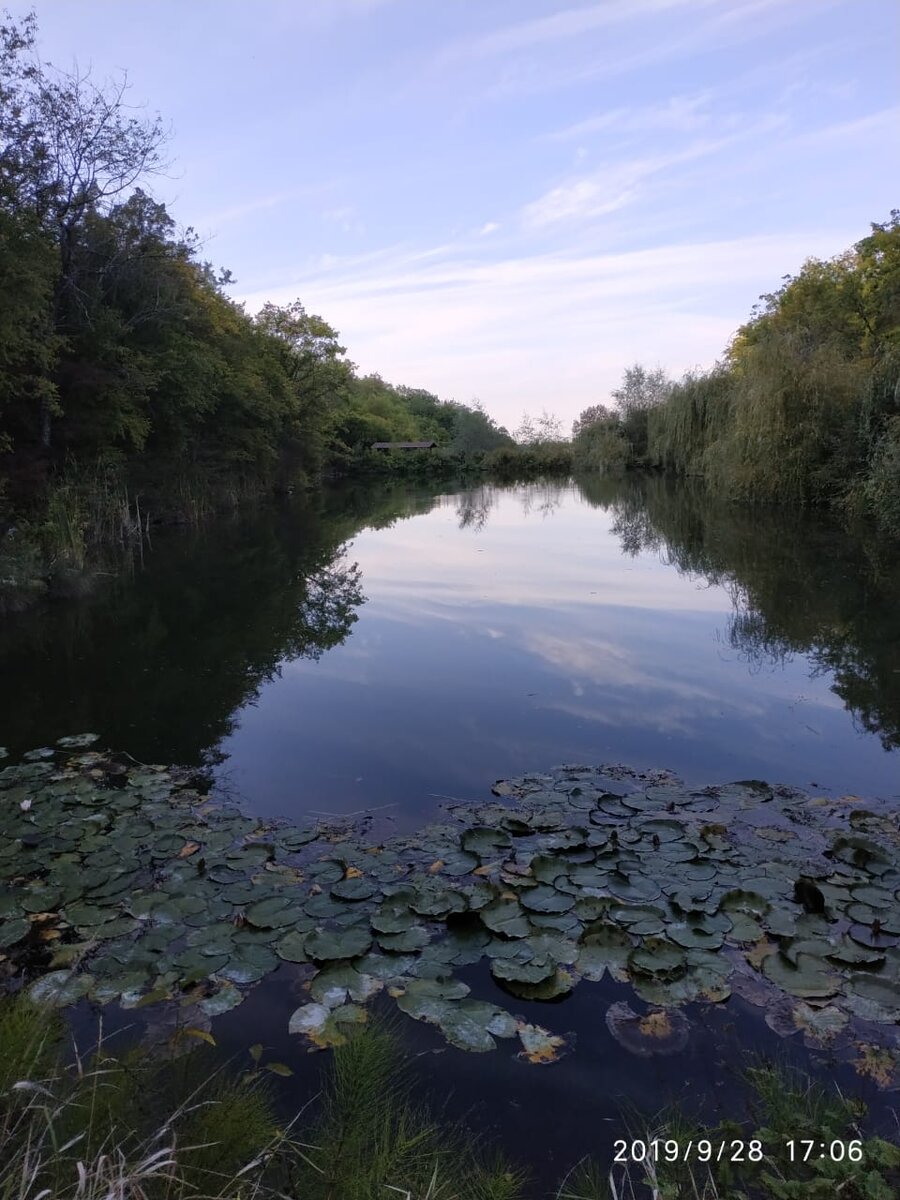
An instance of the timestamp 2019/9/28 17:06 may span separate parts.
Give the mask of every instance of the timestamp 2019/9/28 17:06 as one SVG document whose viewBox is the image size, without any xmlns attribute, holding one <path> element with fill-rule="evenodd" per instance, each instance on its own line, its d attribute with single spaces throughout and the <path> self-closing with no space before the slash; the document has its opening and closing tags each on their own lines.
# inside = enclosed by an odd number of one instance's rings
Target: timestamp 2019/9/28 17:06
<svg viewBox="0 0 900 1200">
<path fill-rule="evenodd" d="M 650 1160 L 670 1163 L 693 1161 L 701 1163 L 722 1162 L 736 1163 L 741 1162 L 758 1163 L 770 1155 L 760 1140 L 715 1140 L 704 1138 L 682 1141 L 671 1139 L 619 1139 L 614 1142 L 614 1163 L 629 1164 Z M 790 1162 L 805 1162 L 817 1159 L 858 1163 L 863 1160 L 863 1144 L 861 1140 L 848 1140 L 818 1141 L 814 1139 L 799 1139 L 783 1142 L 783 1151 Z"/>
</svg>

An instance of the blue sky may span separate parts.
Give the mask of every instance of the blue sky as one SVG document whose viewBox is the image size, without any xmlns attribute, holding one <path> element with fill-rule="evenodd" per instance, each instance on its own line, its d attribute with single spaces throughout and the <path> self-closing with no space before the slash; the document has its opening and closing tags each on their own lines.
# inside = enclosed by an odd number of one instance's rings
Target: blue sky
<svg viewBox="0 0 900 1200">
<path fill-rule="evenodd" d="M 172 169 L 153 186 L 179 221 L 202 233 L 206 258 L 235 272 L 234 297 L 254 312 L 267 300 L 300 300 L 335 325 L 359 369 L 467 402 L 477 397 L 505 424 L 546 407 L 569 422 L 585 405 L 606 399 L 631 361 L 662 365 L 673 373 L 712 364 L 758 297 L 810 255 L 829 256 L 849 246 L 900 203 L 900 3 L 889 0 L 277 0 L 36 0 L 41 55 L 59 66 L 90 65 L 99 77 L 127 67 L 133 96 L 173 122 Z"/>
</svg>

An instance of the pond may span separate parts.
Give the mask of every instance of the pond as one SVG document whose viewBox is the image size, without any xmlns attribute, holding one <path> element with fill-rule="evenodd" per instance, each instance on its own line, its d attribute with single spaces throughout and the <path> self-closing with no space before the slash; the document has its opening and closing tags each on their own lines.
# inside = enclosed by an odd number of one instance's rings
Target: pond
<svg viewBox="0 0 900 1200">
<path fill-rule="evenodd" d="M 692 783 L 758 777 L 833 794 L 900 795 L 900 558 L 814 514 L 739 510 L 656 478 L 642 481 L 590 478 L 579 483 L 474 488 L 447 493 L 344 487 L 308 503 L 254 511 L 195 531 L 159 533 L 132 572 L 89 597 L 7 619 L 0 635 L 0 742 L 16 752 L 86 728 L 145 762 L 216 763 L 218 775 L 255 813 L 296 817 L 312 811 L 343 813 L 380 806 L 405 824 L 431 816 L 441 795 L 478 798 L 494 780 L 574 760 L 670 768 Z"/>
<path fill-rule="evenodd" d="M 315 497 L 255 508 L 197 530 L 162 532 L 130 568 L 84 597 L 8 617 L 0 634 L 0 740 L 14 756 L 86 729 L 143 763 L 209 765 L 220 796 L 250 816 L 305 824 L 369 812 L 382 840 L 407 835 L 445 816 L 448 805 L 489 802 L 493 782 L 547 771 L 557 763 L 626 764 L 640 772 L 667 769 L 693 788 L 751 779 L 787 785 L 836 803 L 851 795 L 890 812 L 900 808 L 900 562 L 865 531 L 848 532 L 819 514 L 740 509 L 665 478 L 590 478 L 559 483 L 433 489 L 342 485 Z M 424 1052 L 419 1066 L 460 1113 L 480 1102 L 480 1117 L 512 1150 L 541 1145 L 535 1171 L 548 1182 L 582 1153 L 608 1154 L 625 1102 L 653 1109 L 670 1096 L 703 1094 L 712 1120 L 738 1046 L 805 1055 L 795 1042 L 782 1042 L 744 997 L 699 1008 L 687 1043 L 672 1055 L 634 1056 L 611 1036 L 604 1017 L 611 1004 L 635 1001 L 628 983 L 609 975 L 551 1003 L 519 997 L 515 1014 L 567 1036 L 570 1051 L 557 1065 L 532 1073 L 503 1048 L 489 1057 L 453 1050 L 430 1025 L 404 1022 L 411 1051 Z M 297 1003 L 297 981 L 284 964 L 216 1027 L 221 1044 L 238 1049 L 250 1029 L 285 1061 L 303 1060 L 286 1024 Z M 501 995 L 482 962 L 460 972 L 478 997 Z M 549 1140 L 543 1126 L 547 1103 L 559 1114 L 560 1134 Z M 313 1065 L 286 1088 L 295 1096 L 313 1085 Z M 843 1080 L 851 1068 L 823 1059 L 824 1068 Z"/>
</svg>

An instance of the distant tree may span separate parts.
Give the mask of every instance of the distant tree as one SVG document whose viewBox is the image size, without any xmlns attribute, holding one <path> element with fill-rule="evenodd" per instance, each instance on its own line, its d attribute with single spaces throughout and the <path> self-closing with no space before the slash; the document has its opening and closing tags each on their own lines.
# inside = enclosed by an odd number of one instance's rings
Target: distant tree
<svg viewBox="0 0 900 1200">
<path fill-rule="evenodd" d="M 673 383 L 661 366 L 649 371 L 639 363 L 625 370 L 622 384 L 612 392 L 612 396 L 616 401 L 620 412 L 626 417 L 637 410 L 646 410 L 664 402 L 672 391 Z"/>
<path fill-rule="evenodd" d="M 583 410 L 577 419 L 573 422 L 572 431 L 572 438 L 576 438 L 594 424 L 618 421 L 618 413 L 607 405 L 597 403 Z"/>
<path fill-rule="evenodd" d="M 631 447 L 632 457 L 640 461 L 646 456 L 648 449 L 648 424 L 650 411 L 665 403 L 672 391 L 673 383 L 661 366 L 649 371 L 638 363 L 626 369 L 621 386 L 611 393 L 617 403 L 622 421 L 622 430 Z"/>
<path fill-rule="evenodd" d="M 550 442 L 561 441 L 563 437 L 561 420 L 544 409 L 538 418 L 533 417 L 527 413 L 523 414 L 522 420 L 514 435 L 517 443 L 525 445 L 537 445 Z"/>
</svg>

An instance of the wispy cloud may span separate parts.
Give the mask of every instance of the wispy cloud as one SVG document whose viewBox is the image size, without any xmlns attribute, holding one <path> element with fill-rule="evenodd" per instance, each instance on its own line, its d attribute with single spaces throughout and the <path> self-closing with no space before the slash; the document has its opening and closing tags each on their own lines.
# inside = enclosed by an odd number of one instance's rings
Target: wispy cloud
<svg viewBox="0 0 900 1200">
<path fill-rule="evenodd" d="M 746 298 L 738 310 L 741 317 L 765 285 L 798 268 L 809 254 L 828 256 L 851 242 L 854 231 L 840 230 L 664 244 L 616 254 L 556 252 L 515 254 L 493 261 L 477 258 L 475 245 L 434 248 L 432 257 L 399 251 L 395 259 L 297 278 L 288 286 L 239 295 L 252 312 L 269 298 L 282 303 L 300 295 L 311 310 L 324 313 L 337 328 L 363 371 L 376 371 L 397 382 L 412 381 L 465 401 L 479 393 L 502 421 L 516 423 L 524 407 L 553 406 L 566 421 L 615 387 L 625 364 L 651 355 L 675 372 L 697 365 L 712 365 L 739 321 L 721 310 L 716 294 L 722 287 Z"/>
<path fill-rule="evenodd" d="M 567 9 L 549 16 L 521 22 L 472 39 L 457 46 L 456 51 L 481 56 L 502 54 L 535 46 L 545 46 L 550 42 L 568 39 L 613 25 L 637 20 L 687 6 L 695 9 L 716 3 L 720 0 L 608 0 L 604 3 Z"/>
<path fill-rule="evenodd" d="M 688 133 L 707 127 L 712 119 L 709 109 L 712 94 L 708 91 L 694 96 L 676 96 L 652 105 L 629 107 L 618 107 L 593 116 L 546 135 L 551 140 L 577 140 L 595 133 L 609 131 L 617 133 L 640 133 L 656 131 L 668 131 Z"/>
<path fill-rule="evenodd" d="M 696 142 L 680 151 L 664 155 L 604 165 L 589 175 L 570 180 L 554 187 L 523 208 L 522 217 L 526 228 L 536 229 L 563 221 L 593 219 L 613 212 L 634 200 L 640 183 L 667 169 L 714 154 L 729 144 L 730 138 Z"/>
<path fill-rule="evenodd" d="M 865 137 L 877 136 L 879 139 L 886 136 L 888 144 L 896 148 L 897 135 L 900 130 L 900 104 L 850 120 L 837 122 L 799 135 L 793 140 L 795 144 L 807 146 L 822 146 L 842 141 L 856 142 Z"/>
<path fill-rule="evenodd" d="M 533 61 L 521 56 L 485 90 L 484 99 L 501 99 L 524 93 L 538 93 L 581 85 L 591 80 L 614 78 L 637 73 L 647 68 L 759 39 L 809 16 L 811 0 L 702 0 L 689 4 L 692 17 L 701 10 L 716 9 L 706 20 L 686 20 L 673 25 L 653 38 L 641 39 L 639 50 L 626 50 L 613 39 L 599 45 L 584 40 L 594 48 L 579 62 L 566 55 L 551 57 L 547 55 Z M 619 21 L 651 15 L 663 16 L 669 8 L 675 16 L 680 0 L 654 6 L 653 0 L 635 0 L 635 3 L 614 5 Z M 493 38 L 485 38 L 468 46 L 471 55 L 483 54 L 485 42 L 491 52 L 512 51 L 518 47 L 511 29 L 506 36 L 496 35 L 496 51 Z M 522 40 L 523 49 L 541 40 L 536 36 Z M 823 7 L 838 5 L 842 0 L 820 0 Z M 579 32 L 573 19 L 571 29 L 572 36 Z M 541 22 L 530 22 L 523 28 L 530 29 Z"/>
</svg>

